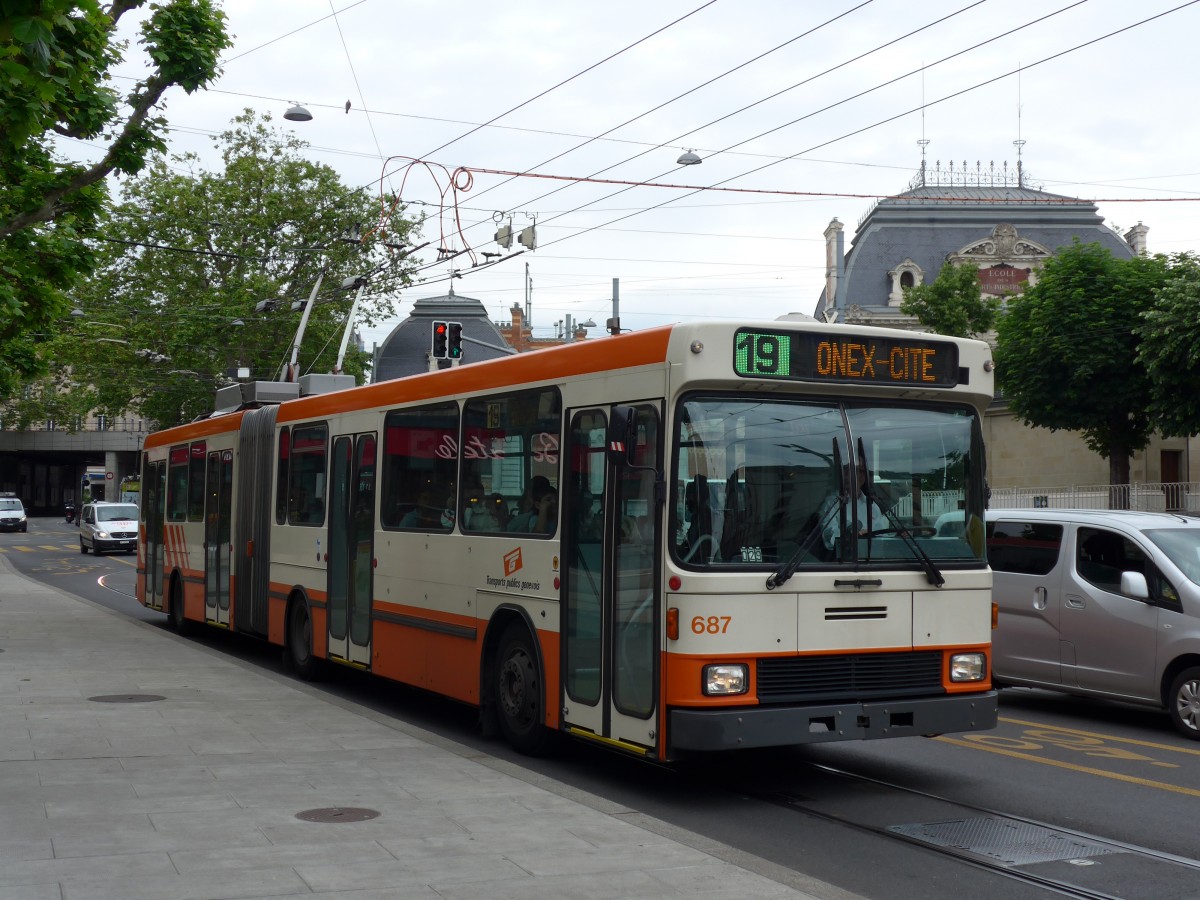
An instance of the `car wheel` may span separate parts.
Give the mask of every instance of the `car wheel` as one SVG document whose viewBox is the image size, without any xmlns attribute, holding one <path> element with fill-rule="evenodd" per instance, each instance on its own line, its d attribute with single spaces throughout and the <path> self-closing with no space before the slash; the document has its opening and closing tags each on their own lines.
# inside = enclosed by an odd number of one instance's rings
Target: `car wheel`
<svg viewBox="0 0 1200 900">
<path fill-rule="evenodd" d="M 1200 668 L 1193 667 L 1183 670 L 1173 681 L 1168 697 L 1168 711 L 1175 727 L 1184 736 L 1193 740 L 1200 740 Z"/>
<path fill-rule="evenodd" d="M 80 553 L 84 555 L 88 554 L 88 550 L 81 537 L 80 542 Z"/>
</svg>

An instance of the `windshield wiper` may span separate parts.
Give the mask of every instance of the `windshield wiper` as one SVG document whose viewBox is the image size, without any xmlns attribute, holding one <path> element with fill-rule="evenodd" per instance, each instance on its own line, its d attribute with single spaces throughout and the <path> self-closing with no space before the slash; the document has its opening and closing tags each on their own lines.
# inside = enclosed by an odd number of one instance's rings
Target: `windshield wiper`
<svg viewBox="0 0 1200 900">
<path fill-rule="evenodd" d="M 833 442 L 833 458 L 838 480 L 838 503 L 831 505 L 813 529 L 811 529 L 792 556 L 771 575 L 767 579 L 766 586 L 769 591 L 783 584 L 793 576 L 799 567 L 801 561 L 824 530 L 832 515 L 836 512 L 840 513 L 845 522 L 845 511 L 849 500 L 841 463 L 840 449 L 835 438 Z"/>
<path fill-rule="evenodd" d="M 871 515 L 870 510 L 873 504 L 878 506 L 888 520 L 896 534 L 902 539 L 921 563 L 929 583 L 939 588 L 945 583 L 945 578 L 936 565 L 912 535 L 908 529 L 904 528 L 891 509 L 877 503 L 875 492 L 871 489 L 872 479 L 868 471 L 863 490 L 867 496 L 868 520 Z M 860 459 L 865 459 L 863 442 L 860 436 L 858 448 Z M 880 533 L 868 531 L 868 542 L 873 534 Z"/>
</svg>

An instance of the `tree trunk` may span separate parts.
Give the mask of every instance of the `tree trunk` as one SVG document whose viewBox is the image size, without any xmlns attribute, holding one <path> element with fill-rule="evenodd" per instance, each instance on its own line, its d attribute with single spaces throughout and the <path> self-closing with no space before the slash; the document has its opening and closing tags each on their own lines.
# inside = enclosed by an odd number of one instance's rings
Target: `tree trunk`
<svg viewBox="0 0 1200 900">
<path fill-rule="evenodd" d="M 1109 508 L 1125 510 L 1130 508 L 1129 453 L 1122 448 L 1114 451 L 1109 458 L 1110 495 Z"/>
</svg>

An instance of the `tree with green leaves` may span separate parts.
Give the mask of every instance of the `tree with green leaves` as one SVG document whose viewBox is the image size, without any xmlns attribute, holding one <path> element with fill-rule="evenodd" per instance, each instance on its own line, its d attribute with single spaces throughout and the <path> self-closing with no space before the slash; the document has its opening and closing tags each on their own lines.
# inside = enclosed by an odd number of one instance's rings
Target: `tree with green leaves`
<svg viewBox="0 0 1200 900">
<path fill-rule="evenodd" d="M 976 337 L 993 330 L 1002 300 L 994 297 L 983 297 L 978 278 L 978 267 L 971 263 L 947 263 L 941 269 L 933 282 L 904 289 L 900 310 L 904 314 L 913 316 L 927 329 L 935 333 L 959 337 Z"/>
<path fill-rule="evenodd" d="M 0 5 L 0 398 L 11 395 L 25 377 L 37 372 L 41 356 L 34 347 L 51 332 L 67 307 L 63 294 L 93 267 L 96 258 L 86 240 L 97 228 L 107 204 L 106 177 L 114 172 L 132 176 L 142 170 L 151 154 L 165 151 L 166 119 L 156 113 L 168 88 L 181 85 L 189 94 L 217 78 L 219 54 L 230 45 L 223 14 L 211 0 L 164 0 L 151 4 L 140 38 L 152 71 L 124 97 L 111 87 L 109 72 L 128 48 L 115 34 L 123 15 L 146 5 L 147 0 L 114 0 L 105 7 L 95 0 L 1 0 Z M 55 150 L 54 136 L 87 140 L 108 136 L 108 148 L 100 160 L 91 164 L 68 162 Z"/>
<path fill-rule="evenodd" d="M 153 160 L 144 173 L 125 183 L 123 201 L 114 209 L 99 245 L 96 275 L 74 291 L 77 308 L 66 331 L 45 347 L 54 364 L 52 377 L 8 412 L 26 422 L 49 417 L 46 408 L 59 409 L 59 422 L 89 410 L 116 417 L 134 412 L 165 428 L 213 411 L 215 389 L 244 366 L 253 380 L 275 380 L 288 361 L 304 305 L 319 281 L 320 289 L 307 323 L 298 362 L 301 373 L 333 371 L 360 275 L 369 277 L 354 325 L 375 324 L 391 313 L 395 292 L 408 283 L 413 264 L 405 245 L 414 223 L 386 197 L 382 222 L 380 197 L 343 184 L 334 169 L 306 160 L 303 142 L 247 110 L 215 141 L 223 162 L 218 171 L 204 171 L 196 155 Z M 342 368 L 361 379 L 370 358 L 351 346 Z M 63 413 L 63 392 L 73 395 L 72 408 Z"/>
<path fill-rule="evenodd" d="M 1111 485 L 1129 483 L 1129 455 L 1146 446 L 1156 424 L 1150 410 L 1152 381 L 1139 353 L 1143 339 L 1137 326 L 1170 275 L 1165 257 L 1119 259 L 1098 243 L 1082 244 L 1077 240 L 1046 261 L 1036 283 L 1019 296 L 1009 299 L 999 320 L 995 358 L 999 388 L 1018 419 L 1031 426 L 1080 432 L 1089 448 L 1108 459 Z"/>
<path fill-rule="evenodd" d="M 1142 322 L 1138 330 L 1141 340 L 1138 351 L 1140 363 L 1148 370 L 1150 378 L 1150 413 L 1160 431 L 1167 435 L 1188 436 L 1200 433 L 1200 258 L 1190 254 L 1181 254 L 1170 258 L 1170 277 L 1154 298 L 1151 307 L 1142 314 Z"/>
</svg>

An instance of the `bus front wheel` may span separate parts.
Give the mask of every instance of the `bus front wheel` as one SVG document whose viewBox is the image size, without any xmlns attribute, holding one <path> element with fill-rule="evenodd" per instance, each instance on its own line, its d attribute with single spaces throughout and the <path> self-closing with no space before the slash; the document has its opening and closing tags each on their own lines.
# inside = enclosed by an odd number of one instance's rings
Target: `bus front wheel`
<svg viewBox="0 0 1200 900">
<path fill-rule="evenodd" d="M 544 690 L 534 647 L 527 628 L 514 622 L 506 628 L 499 642 L 496 663 L 494 688 L 499 727 L 507 742 L 518 751 L 530 755 L 537 755 L 546 751 L 551 733 L 544 727 Z"/>
<path fill-rule="evenodd" d="M 317 679 L 319 672 L 319 662 L 312 652 L 312 625 L 307 606 L 302 599 L 297 599 L 292 605 L 289 613 L 287 637 L 288 660 L 293 670 L 302 680 L 311 681 Z"/>
</svg>

